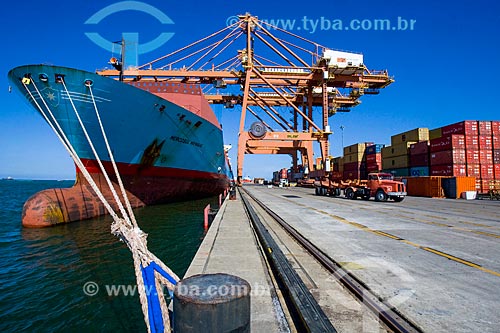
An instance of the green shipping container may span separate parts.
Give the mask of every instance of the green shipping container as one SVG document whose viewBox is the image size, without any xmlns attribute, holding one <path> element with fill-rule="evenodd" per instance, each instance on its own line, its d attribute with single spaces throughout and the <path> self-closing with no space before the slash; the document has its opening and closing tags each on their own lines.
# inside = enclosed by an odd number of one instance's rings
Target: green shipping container
<svg viewBox="0 0 500 333">
<path fill-rule="evenodd" d="M 392 174 L 395 177 L 405 177 L 409 176 L 409 168 L 397 168 L 393 169 L 384 169 L 383 172 Z"/>
</svg>

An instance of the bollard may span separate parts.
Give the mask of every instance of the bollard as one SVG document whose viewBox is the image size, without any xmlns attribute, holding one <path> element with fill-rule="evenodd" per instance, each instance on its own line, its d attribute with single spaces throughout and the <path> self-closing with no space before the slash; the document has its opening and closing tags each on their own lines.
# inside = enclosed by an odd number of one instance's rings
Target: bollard
<svg viewBox="0 0 500 333">
<path fill-rule="evenodd" d="M 209 224 L 209 216 L 210 208 L 210 204 L 208 204 L 204 209 L 204 229 L 207 230 L 208 230 Z"/>
<path fill-rule="evenodd" d="M 229 192 L 229 200 L 236 200 L 236 188 L 234 187 L 232 187 Z"/>
<path fill-rule="evenodd" d="M 247 281 L 237 276 L 221 273 L 215 274 L 205 274 L 195 275 L 182 280 L 176 285 L 174 292 L 173 310 L 174 318 L 173 323 L 175 333 L 214 332 L 236 332 L 240 333 L 250 332 L 250 295 L 251 287 Z"/>
</svg>

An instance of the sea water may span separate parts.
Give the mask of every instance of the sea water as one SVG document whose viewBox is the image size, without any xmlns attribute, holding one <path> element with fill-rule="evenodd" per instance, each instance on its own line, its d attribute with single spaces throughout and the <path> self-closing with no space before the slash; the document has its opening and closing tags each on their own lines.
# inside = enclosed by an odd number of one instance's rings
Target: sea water
<svg viewBox="0 0 500 333">
<path fill-rule="evenodd" d="M 0 332 L 145 332 L 146 328 L 135 284 L 135 276 L 132 257 L 128 248 L 109 232 L 112 219 L 108 216 L 42 229 L 28 229 L 21 226 L 22 206 L 32 194 L 47 188 L 70 187 L 73 181 L 50 181 L 0 180 Z M 203 239 L 203 208 L 209 203 L 215 208 L 217 204 L 217 197 L 200 200 L 147 207 L 134 210 L 139 224 L 148 235 L 148 245 L 150 250 L 182 278 Z"/>
</svg>

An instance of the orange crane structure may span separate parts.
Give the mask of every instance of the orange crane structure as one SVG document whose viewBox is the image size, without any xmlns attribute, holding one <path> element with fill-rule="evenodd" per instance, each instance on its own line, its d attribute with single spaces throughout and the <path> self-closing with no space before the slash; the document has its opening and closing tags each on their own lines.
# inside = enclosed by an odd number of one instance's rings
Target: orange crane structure
<svg viewBox="0 0 500 333">
<path fill-rule="evenodd" d="M 201 85 L 206 99 L 213 104 L 222 104 L 226 109 L 241 105 L 237 162 L 237 180 L 242 182 L 244 154 L 288 154 L 292 156 L 292 165 L 296 169 L 299 163 L 309 170 L 313 170 L 313 142 L 319 143 L 323 164 L 329 166 L 329 137 L 332 133 L 328 121 L 330 116 L 338 112 L 347 112 L 360 103 L 359 98 L 366 94 L 375 94 L 394 81 L 386 71 L 371 71 L 363 64 L 363 55 L 332 50 L 275 26 L 270 25 L 249 14 L 239 16 L 238 21 L 208 36 L 157 59 L 135 68 L 123 68 L 113 57 L 111 62 L 116 68 L 97 71 L 101 75 L 115 77 L 121 80 L 147 82 L 167 81 L 178 84 L 194 84 Z M 247 119 L 254 117 L 254 122 L 248 127 Z"/>
</svg>

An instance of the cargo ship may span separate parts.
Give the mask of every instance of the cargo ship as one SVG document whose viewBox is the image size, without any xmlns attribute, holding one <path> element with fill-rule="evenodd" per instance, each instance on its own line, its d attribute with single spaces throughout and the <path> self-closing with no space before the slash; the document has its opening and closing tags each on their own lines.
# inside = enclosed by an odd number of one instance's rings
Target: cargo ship
<svg viewBox="0 0 500 333">
<path fill-rule="evenodd" d="M 78 119 L 79 115 L 107 172 L 115 185 L 117 181 L 97 118 L 97 108 L 112 152 L 132 206 L 136 207 L 218 195 L 228 188 L 233 177 L 231 168 L 223 142 L 222 128 L 208 102 L 204 96 L 199 85 L 193 84 L 161 82 L 124 82 L 82 70 L 48 65 L 27 65 L 13 68 L 8 75 L 11 82 L 36 111 L 42 114 L 50 111 L 54 118 L 48 116 L 44 119 L 52 126 L 57 121 L 86 168 L 110 203 L 112 196 Z M 92 218 L 106 213 L 105 208 L 82 175 L 81 169 L 76 168 L 76 182 L 72 188 L 43 190 L 29 198 L 23 208 L 22 224 L 27 227 L 43 227 Z"/>
</svg>

